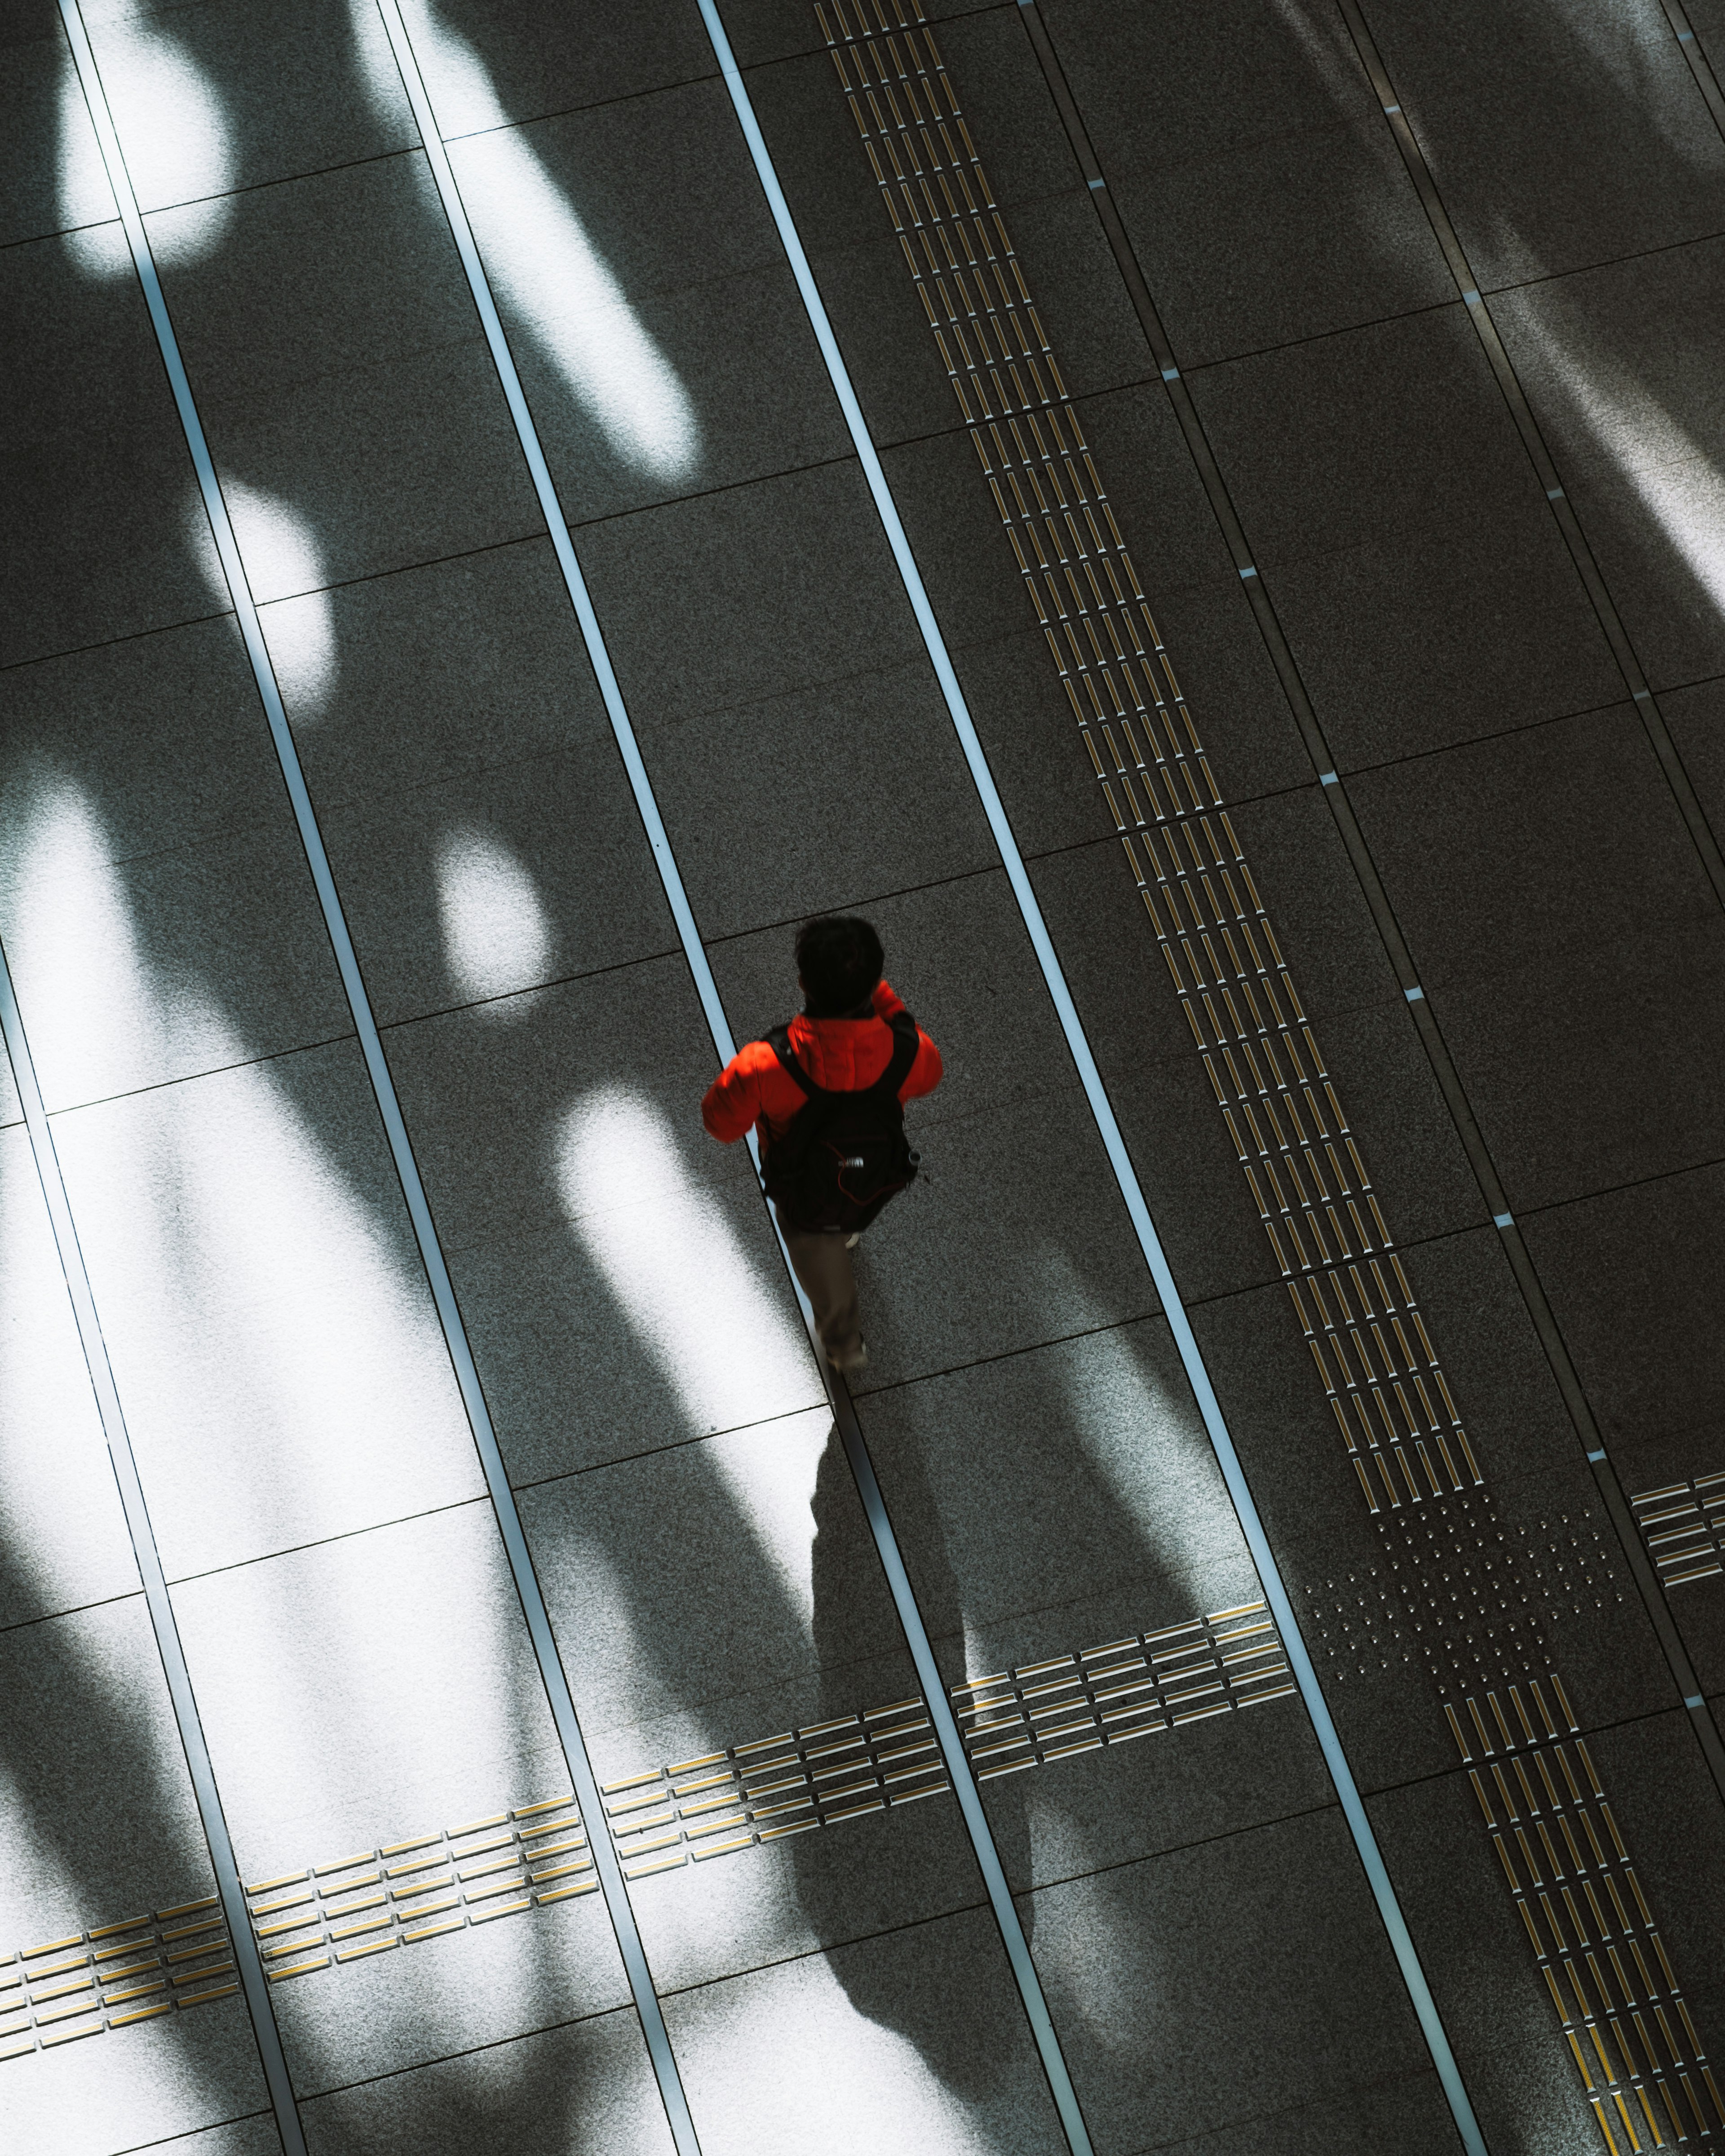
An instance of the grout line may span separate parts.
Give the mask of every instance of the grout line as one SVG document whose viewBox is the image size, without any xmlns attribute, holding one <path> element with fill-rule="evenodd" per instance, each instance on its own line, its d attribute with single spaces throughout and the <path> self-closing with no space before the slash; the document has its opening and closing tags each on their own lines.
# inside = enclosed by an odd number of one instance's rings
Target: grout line
<svg viewBox="0 0 1725 2156">
<path fill-rule="evenodd" d="M 1678 1691 L 1686 1702 L 1700 1692 L 1689 1656 L 1636 1532 L 1620 1480 L 1608 1458 L 1589 1404 L 1518 1226 L 1512 1221 L 1500 1238 L 1525 1306 L 1544 1353 Z M 1260 574 L 1242 582 L 1271 660 L 1399 984 L 1404 990 L 1417 984 L 1417 970 L 1286 637 Z M 1244 529 L 1109 189 L 1092 190 L 1101 221 L 1147 341 L 1158 359 L 1175 414 L 1226 544 L 1239 568 L 1252 561 Z M 1422 996 L 1408 1008 L 1491 1215 L 1506 1215 L 1511 1209 L 1461 1080 L 1428 1000 Z M 1081 169 L 1089 177 L 1101 172 L 1094 149 L 1035 0 L 1018 0 L 1020 13 Z M 1690 1709 L 1692 1724 L 1716 1784 L 1725 1796 L 1725 1745 L 1705 1704 Z M 1468 309 L 1477 325 L 1482 305 Z"/>
<path fill-rule="evenodd" d="M 725 40 L 713 0 L 699 0 L 810 321 L 1117 1181 L 1162 1304 L 1428 2047 L 1464 2143 L 1477 2156 L 1486 2149 L 1450 2043 L 1317 1676 L 1272 1551 L 981 746 L 877 454 L 747 93 Z M 1089 2148 L 1074 2097 L 1070 2115 L 1062 2106 L 1074 2148 Z"/>
<path fill-rule="evenodd" d="M 219 1897 L 285 2156 L 305 2156 L 305 2146 L 286 2064 L 184 1652 L 54 1147 L 3 950 L 0 950 L 0 1027 L 28 1120 L 34 1158 L 107 1445 Z M 100 2020 L 85 2034 L 107 2026 L 110 2001 L 101 1999 Z M 89 59 L 87 44 L 79 54 L 80 65 Z M 69 15 L 76 0 L 61 0 Z M 100 1994 L 91 1988 L 92 2010 Z M 165 2001 L 148 2010 L 164 2011 Z"/>
</svg>

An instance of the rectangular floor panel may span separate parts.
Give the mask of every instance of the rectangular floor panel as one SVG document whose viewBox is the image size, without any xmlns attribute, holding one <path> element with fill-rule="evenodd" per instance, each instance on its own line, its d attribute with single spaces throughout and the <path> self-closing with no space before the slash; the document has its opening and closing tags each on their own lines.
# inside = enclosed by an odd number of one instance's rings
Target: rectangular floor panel
<svg viewBox="0 0 1725 2156">
<path fill-rule="evenodd" d="M 139 1093 L 54 1119 L 55 1140 L 162 1553 L 169 1577 L 206 1570 L 472 1497 L 482 1486 L 480 1469 L 357 1045 L 347 1043 Z"/>
<path fill-rule="evenodd" d="M 153 1632 L 141 1594 L 0 1633 L 0 1690 L 8 1703 L 0 1760 L 8 1787 L 0 1830 L 0 2134 L 7 2147 L 72 2156 L 105 2156 L 259 2110 L 266 2102 L 260 2067 L 236 1979 Z"/>
<path fill-rule="evenodd" d="M 28 1136 L 21 1125 L 0 1130 L 0 1627 L 137 1592 L 138 1573 Z"/>
<path fill-rule="evenodd" d="M 634 2012 L 623 2010 L 567 2024 L 410 2070 L 357 2083 L 306 2102 L 301 2112 L 310 2156 L 668 2156 L 672 2145 L 665 2116 Z"/>
<path fill-rule="evenodd" d="M 793 2156 L 814 2146 L 833 2156 L 875 2156 L 884 2149 L 950 2151 L 954 2156 L 1050 2156 L 1064 2143 L 989 1917 L 974 1911 L 670 1996 L 665 2009 L 706 2156 Z"/>
<path fill-rule="evenodd" d="M 1035 1955 L 1099 2151 L 1182 2147 L 1225 2124 L 1233 2147 L 1277 2148 L 1291 2106 L 1323 2104 L 1334 2130 L 1325 2148 L 1361 2156 L 1386 2145 L 1374 2137 L 1387 2111 L 1410 2136 L 1395 2146 L 1433 2151 L 1454 2148 L 1453 2128 L 1341 1817 L 1331 1810 L 1040 1890 L 1023 1903 Z"/>
<path fill-rule="evenodd" d="M 568 1779 L 490 1506 L 476 1503 L 181 1584 L 175 1604 L 239 1864 L 275 1982 L 276 2008 L 298 2087 L 311 2093 L 618 2005 L 627 1993 L 601 1897 L 591 1892 L 530 1909 L 524 1903 L 521 1843 L 511 1840 L 510 1814 L 536 1804 L 567 1822 Z"/>
</svg>

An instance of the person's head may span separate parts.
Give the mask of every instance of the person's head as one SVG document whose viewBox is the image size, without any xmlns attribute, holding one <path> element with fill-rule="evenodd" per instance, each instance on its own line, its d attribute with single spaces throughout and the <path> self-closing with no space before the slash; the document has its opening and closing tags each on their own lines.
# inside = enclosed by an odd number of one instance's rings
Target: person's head
<svg viewBox="0 0 1725 2156">
<path fill-rule="evenodd" d="M 796 963 L 809 1017 L 826 1018 L 846 1015 L 867 1000 L 883 973 L 884 955 L 880 938 L 870 924 L 857 916 L 824 916 L 807 921 L 798 933 L 795 947 Z"/>
</svg>

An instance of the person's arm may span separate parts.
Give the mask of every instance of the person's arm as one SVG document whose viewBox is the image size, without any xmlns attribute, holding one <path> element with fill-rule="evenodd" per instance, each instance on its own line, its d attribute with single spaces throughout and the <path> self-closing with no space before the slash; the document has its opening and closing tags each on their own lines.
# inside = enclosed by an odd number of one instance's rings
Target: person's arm
<svg viewBox="0 0 1725 2156">
<path fill-rule="evenodd" d="M 752 1042 L 742 1048 L 708 1090 L 701 1106 L 703 1123 L 709 1134 L 722 1143 L 735 1143 L 753 1127 L 761 1112 L 760 1086 L 764 1072 L 778 1067 L 776 1056 L 769 1043 Z"/>
<path fill-rule="evenodd" d="M 931 1093 L 939 1084 L 943 1074 L 943 1061 L 933 1040 L 918 1026 L 918 1052 L 898 1096 L 902 1102 Z M 883 978 L 874 991 L 875 1014 L 889 1023 L 906 1007 Z"/>
</svg>

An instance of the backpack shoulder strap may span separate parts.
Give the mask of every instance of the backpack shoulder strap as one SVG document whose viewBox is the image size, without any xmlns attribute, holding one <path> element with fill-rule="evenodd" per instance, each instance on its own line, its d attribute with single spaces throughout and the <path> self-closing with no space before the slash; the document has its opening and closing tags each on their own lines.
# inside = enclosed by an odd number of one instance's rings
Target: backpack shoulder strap
<svg viewBox="0 0 1725 2156">
<path fill-rule="evenodd" d="M 772 1029 L 763 1039 L 774 1050 L 781 1068 L 797 1085 L 806 1096 L 812 1098 L 820 1091 L 800 1066 L 789 1046 L 788 1026 L 781 1025 Z"/>
<path fill-rule="evenodd" d="M 916 1022 L 907 1011 L 900 1011 L 889 1023 L 895 1037 L 893 1050 L 886 1070 L 870 1089 L 895 1099 L 909 1075 L 921 1045 Z"/>
</svg>

